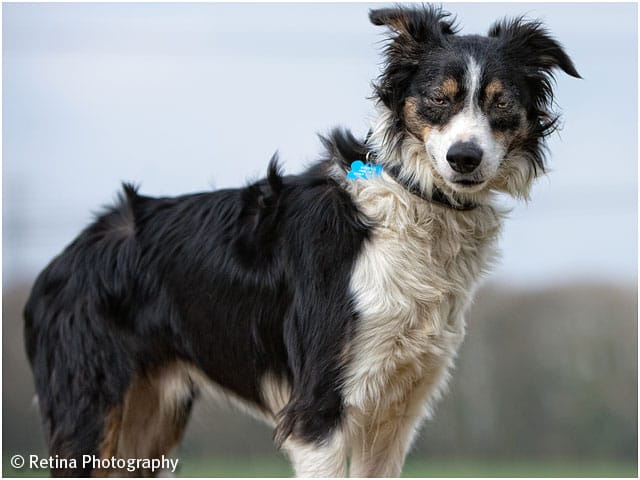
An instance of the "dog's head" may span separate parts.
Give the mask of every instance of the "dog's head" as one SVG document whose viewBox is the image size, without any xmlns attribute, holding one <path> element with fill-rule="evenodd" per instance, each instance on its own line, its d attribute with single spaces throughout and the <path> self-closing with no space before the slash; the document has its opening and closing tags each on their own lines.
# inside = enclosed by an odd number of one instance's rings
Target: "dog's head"
<svg viewBox="0 0 640 480">
<path fill-rule="evenodd" d="M 375 88 L 377 96 L 388 111 L 388 131 L 399 145 L 406 139 L 423 144 L 426 153 L 423 157 L 435 185 L 460 195 L 473 195 L 492 190 L 507 192 L 517 196 L 527 196 L 531 180 L 544 170 L 543 139 L 554 130 L 558 118 L 551 112 L 553 71 L 559 69 L 574 77 L 580 77 L 571 60 L 558 42 L 551 37 L 541 23 L 520 18 L 498 22 L 491 27 L 487 36 L 458 35 L 448 13 L 433 7 L 404 8 L 398 7 L 370 11 L 370 19 L 374 24 L 388 26 L 392 32 L 386 50 L 386 66 Z"/>
</svg>

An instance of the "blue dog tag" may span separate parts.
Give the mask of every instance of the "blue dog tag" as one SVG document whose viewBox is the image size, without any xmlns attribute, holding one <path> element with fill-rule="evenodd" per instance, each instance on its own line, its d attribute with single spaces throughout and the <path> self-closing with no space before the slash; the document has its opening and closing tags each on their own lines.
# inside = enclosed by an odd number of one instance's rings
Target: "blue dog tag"
<svg viewBox="0 0 640 480">
<path fill-rule="evenodd" d="M 357 160 L 351 163 L 351 170 L 347 174 L 347 178 L 354 180 L 361 179 L 365 180 L 371 178 L 382 175 L 383 169 L 383 165 L 375 165 L 368 163 L 366 164 L 360 160 Z"/>
</svg>

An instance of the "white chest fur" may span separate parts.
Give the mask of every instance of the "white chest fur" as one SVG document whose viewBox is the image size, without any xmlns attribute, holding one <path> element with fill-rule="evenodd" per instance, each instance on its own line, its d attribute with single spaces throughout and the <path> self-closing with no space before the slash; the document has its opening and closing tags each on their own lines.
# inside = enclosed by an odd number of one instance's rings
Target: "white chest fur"
<svg viewBox="0 0 640 480">
<path fill-rule="evenodd" d="M 379 412 L 406 402 L 418 389 L 428 400 L 427 407 L 443 388 L 451 365 L 464 334 L 464 315 L 479 280 L 495 255 L 494 247 L 502 216 L 490 207 L 480 207 L 470 212 L 460 212 L 422 201 L 384 175 L 378 179 L 353 182 L 349 188 L 360 209 L 374 225 L 372 237 L 366 244 L 354 268 L 351 285 L 360 319 L 348 356 L 348 366 L 343 385 L 346 404 L 362 412 Z"/>
</svg>

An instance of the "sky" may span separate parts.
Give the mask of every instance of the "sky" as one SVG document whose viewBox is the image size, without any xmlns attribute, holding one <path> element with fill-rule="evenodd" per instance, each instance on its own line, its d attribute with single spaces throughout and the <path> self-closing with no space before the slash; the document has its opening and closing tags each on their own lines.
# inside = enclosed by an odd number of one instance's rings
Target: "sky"
<svg viewBox="0 0 640 480">
<path fill-rule="evenodd" d="M 368 4 L 31 4 L 4 3 L 3 8 L 3 125 L 3 285 L 29 281 L 80 232 L 100 207 L 113 201 L 122 181 L 138 183 L 145 195 L 175 195 L 224 187 L 238 187 L 264 174 L 270 156 L 277 150 L 287 173 L 299 172 L 322 152 L 317 136 L 335 126 L 350 127 L 357 135 L 365 135 L 374 117 L 371 83 L 380 72 L 384 30 L 367 22 Z M 512 209 L 500 241 L 502 259 L 491 276 L 494 281 L 524 286 L 579 281 L 631 283 L 637 280 L 637 12 L 636 4 L 443 3 L 444 8 L 457 15 L 462 34 L 485 33 L 495 19 L 522 14 L 542 19 L 571 56 L 584 80 L 557 74 L 556 100 L 564 128 L 548 141 L 550 174 L 539 180 L 528 203 L 506 198 L 501 201 Z"/>
</svg>

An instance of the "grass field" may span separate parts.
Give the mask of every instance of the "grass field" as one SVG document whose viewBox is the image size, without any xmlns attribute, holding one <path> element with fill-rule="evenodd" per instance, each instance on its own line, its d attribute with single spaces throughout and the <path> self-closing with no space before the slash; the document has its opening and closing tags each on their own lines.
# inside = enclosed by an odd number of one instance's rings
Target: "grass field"
<svg viewBox="0 0 640 480">
<path fill-rule="evenodd" d="M 411 460 L 405 466 L 403 477 L 411 478 L 422 477 L 637 477 L 637 465 L 633 463 L 600 461 L 570 462 L 535 462 L 531 461 L 513 462 L 499 462 L 471 460 L 437 460 L 426 462 Z M 219 459 L 194 459 L 182 458 L 175 476 L 182 477 L 291 477 L 292 473 L 286 461 L 278 458 L 264 459 L 255 458 Z M 3 476 L 7 477 L 48 476 L 48 470 L 14 469 L 9 465 L 9 459 L 5 457 L 3 461 Z"/>
</svg>

